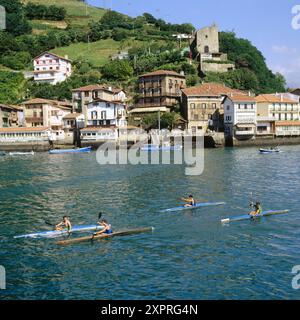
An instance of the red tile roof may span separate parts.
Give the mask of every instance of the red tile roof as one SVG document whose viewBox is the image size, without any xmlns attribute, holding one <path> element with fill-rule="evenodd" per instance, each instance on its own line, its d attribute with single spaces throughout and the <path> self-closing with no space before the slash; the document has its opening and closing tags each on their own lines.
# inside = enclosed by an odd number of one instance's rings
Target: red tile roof
<svg viewBox="0 0 300 320">
<path fill-rule="evenodd" d="M 159 76 L 164 76 L 162 75 L 169 76 L 174 76 L 178 77 L 185 78 L 185 76 L 178 73 L 174 71 L 168 70 L 156 70 L 158 71 L 154 71 L 146 74 L 141 75 L 140 78 L 144 77 Z"/>
<path fill-rule="evenodd" d="M 50 129 L 46 127 L 8 127 L 6 128 L 0 128 L 0 133 L 14 133 L 31 132 L 42 132 Z"/>
<path fill-rule="evenodd" d="M 283 103 L 298 104 L 298 102 L 294 100 L 289 99 L 281 95 L 269 94 L 262 94 L 256 97 L 256 102 L 259 103 Z"/>
<path fill-rule="evenodd" d="M 53 53 L 45 51 L 45 52 L 42 53 L 34 58 L 34 60 L 35 60 L 46 54 L 48 54 L 58 58 L 66 61 L 71 62 L 71 60 L 67 58 L 63 57 Z"/>
<path fill-rule="evenodd" d="M 232 95 L 228 95 L 227 97 L 234 102 L 251 102 L 255 103 L 256 101 L 255 97 L 252 97 L 248 95 L 242 95 L 230 94 Z"/>
<path fill-rule="evenodd" d="M 300 126 L 300 121 L 276 121 L 275 124 L 277 126 Z"/>
<path fill-rule="evenodd" d="M 62 101 L 53 100 L 47 99 L 36 98 L 34 99 L 33 99 L 26 101 L 21 104 L 25 105 L 40 104 L 53 104 L 59 107 L 61 107 L 72 108 L 72 104 L 70 102 Z"/>
<path fill-rule="evenodd" d="M 197 86 L 184 89 L 181 91 L 187 96 L 216 96 L 218 97 L 224 95 L 236 94 L 239 95 L 248 95 L 248 93 L 246 93 L 240 90 L 230 88 L 218 83 L 204 83 L 204 84 Z"/>
<path fill-rule="evenodd" d="M 71 114 L 67 114 L 67 115 L 62 118 L 64 119 L 75 119 L 80 116 L 84 115 L 80 113 L 69 113 Z"/>
</svg>

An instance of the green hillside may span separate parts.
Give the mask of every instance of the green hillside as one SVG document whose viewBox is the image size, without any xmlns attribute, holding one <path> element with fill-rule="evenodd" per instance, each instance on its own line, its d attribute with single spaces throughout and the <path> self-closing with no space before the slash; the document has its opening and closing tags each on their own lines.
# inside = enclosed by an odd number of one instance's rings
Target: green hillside
<svg viewBox="0 0 300 320">
<path fill-rule="evenodd" d="M 118 52 L 120 46 L 120 42 L 115 41 L 111 39 L 105 39 L 107 40 L 102 40 L 90 43 L 80 43 L 72 44 L 68 46 L 55 49 L 51 51 L 61 56 L 69 55 L 67 56 L 72 60 L 83 59 L 87 61 L 94 67 L 100 67 L 109 61 L 110 56 Z"/>
<path fill-rule="evenodd" d="M 67 17 L 65 22 L 70 26 L 75 27 L 88 27 L 88 24 L 93 21 L 98 21 L 102 17 L 106 10 L 99 8 L 93 7 L 85 4 L 84 2 L 76 0 L 24 0 L 23 3 L 28 3 L 30 2 L 36 4 L 40 4 L 49 6 L 52 5 L 60 6 L 65 8 L 67 12 Z M 34 21 L 36 29 L 39 29 L 39 25 L 38 21 Z M 41 25 L 44 25 L 44 22 L 40 22 Z"/>
</svg>

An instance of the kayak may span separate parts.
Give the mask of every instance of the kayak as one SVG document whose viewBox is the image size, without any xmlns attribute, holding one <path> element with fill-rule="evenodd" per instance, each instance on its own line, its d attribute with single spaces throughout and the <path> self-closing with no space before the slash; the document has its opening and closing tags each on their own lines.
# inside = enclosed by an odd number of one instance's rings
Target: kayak
<svg viewBox="0 0 300 320">
<path fill-rule="evenodd" d="M 129 230 L 114 232 L 111 234 L 103 234 L 91 236 L 83 237 L 74 239 L 66 240 L 62 240 L 57 242 L 57 244 L 62 245 L 66 245 L 83 242 L 98 240 L 115 237 L 118 236 L 125 236 L 130 235 L 143 233 L 153 231 L 154 229 L 153 227 L 149 227 L 147 228 L 142 228 Z"/>
<path fill-rule="evenodd" d="M 260 153 L 277 153 L 281 152 L 280 149 L 260 149 Z"/>
<path fill-rule="evenodd" d="M 205 202 L 202 203 L 198 203 L 194 206 L 189 207 L 181 206 L 164 210 L 160 211 L 163 212 L 173 212 L 187 210 L 191 210 L 200 208 L 204 207 L 215 206 L 219 206 L 227 204 L 224 202 L 214 202 L 216 203 L 210 202 L 203 203 Z"/>
<path fill-rule="evenodd" d="M 54 230 L 41 232 L 29 234 L 24 235 L 14 236 L 15 239 L 22 238 L 52 238 L 64 236 L 69 234 L 70 233 L 81 232 L 94 231 L 98 231 L 104 228 L 102 227 L 104 226 L 96 225 L 84 225 L 80 226 L 73 226 L 69 233 L 68 229 L 64 230 L 60 230 L 62 231 Z"/>
<path fill-rule="evenodd" d="M 289 213 L 289 210 L 281 210 L 277 211 L 265 211 L 262 213 L 253 217 L 248 214 L 234 217 L 233 218 L 229 218 L 221 220 L 222 223 L 226 223 L 238 221 L 248 220 L 252 220 L 257 218 L 269 216 L 274 215 L 285 214 Z"/>
<path fill-rule="evenodd" d="M 182 150 L 182 146 L 181 145 L 169 146 L 164 146 L 154 145 L 148 144 L 150 145 L 145 145 L 141 147 L 141 151 L 173 151 Z"/>
<path fill-rule="evenodd" d="M 70 149 L 59 149 L 49 150 L 49 154 L 62 154 L 79 153 L 87 153 L 91 152 L 92 147 L 84 147 L 86 148 Z"/>
<path fill-rule="evenodd" d="M 33 155 L 35 154 L 34 151 L 30 151 L 32 152 L 9 152 L 9 155 L 12 156 L 27 155 Z"/>
</svg>

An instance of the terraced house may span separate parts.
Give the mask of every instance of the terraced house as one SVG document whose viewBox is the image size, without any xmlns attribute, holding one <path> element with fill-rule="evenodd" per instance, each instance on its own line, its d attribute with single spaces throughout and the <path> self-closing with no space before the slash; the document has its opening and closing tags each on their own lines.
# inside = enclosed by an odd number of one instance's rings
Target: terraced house
<svg viewBox="0 0 300 320">
<path fill-rule="evenodd" d="M 227 87 L 223 85 L 215 83 L 206 83 L 198 86 L 187 88 L 182 91 L 182 113 L 184 117 L 188 122 L 188 129 L 190 129 L 194 132 L 198 131 L 202 131 L 206 132 L 208 129 L 218 131 L 223 129 L 224 115 L 223 100 L 225 96 L 233 94 L 238 95 L 248 95 L 245 92 Z"/>
<path fill-rule="evenodd" d="M 264 135 L 265 134 L 274 134 L 277 136 L 300 136 L 300 126 L 299 115 L 300 111 L 299 100 L 298 98 L 294 98 L 285 94 L 263 94 L 256 97 L 257 108 L 258 134 Z"/>
<path fill-rule="evenodd" d="M 101 99 L 110 102 L 118 102 L 126 104 L 127 100 L 126 92 L 123 89 L 115 88 L 108 86 L 96 84 L 92 85 L 89 85 L 78 88 L 72 90 L 72 98 L 73 110 L 80 113 L 82 112 L 85 117 L 85 125 L 88 125 L 88 112 L 87 105 L 99 99 Z"/>
<path fill-rule="evenodd" d="M 64 124 L 63 119 L 66 115 L 72 113 L 72 104 L 67 102 L 61 101 L 41 99 L 33 99 L 28 101 L 27 101 L 22 104 L 24 108 L 26 125 L 28 127 L 45 127 L 51 129 L 54 134 L 55 139 L 64 139 L 64 132 L 63 128 Z"/>
<path fill-rule="evenodd" d="M 132 109 L 130 113 L 135 117 L 139 117 L 149 113 L 162 112 L 169 112 L 173 110 L 177 106 L 179 106 L 180 102 L 181 94 L 181 90 L 186 87 L 186 82 L 184 74 L 180 74 L 176 72 L 167 70 L 159 70 L 149 73 L 145 74 L 139 77 L 138 83 L 139 87 L 139 94 L 138 103 L 136 107 Z"/>
<path fill-rule="evenodd" d="M 0 128 L 3 127 L 16 127 L 24 125 L 23 110 L 21 107 L 17 106 L 12 106 L 8 105 L 0 104 Z"/>
</svg>

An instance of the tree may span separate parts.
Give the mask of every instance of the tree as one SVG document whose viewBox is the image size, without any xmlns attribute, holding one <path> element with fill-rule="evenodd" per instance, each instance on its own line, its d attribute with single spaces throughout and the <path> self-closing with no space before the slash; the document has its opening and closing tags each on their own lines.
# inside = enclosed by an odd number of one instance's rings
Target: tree
<svg viewBox="0 0 300 320">
<path fill-rule="evenodd" d="M 30 33 L 32 29 L 24 14 L 24 7 L 21 2 L 20 0 L 13 0 L 15 1 L 7 0 L 0 0 L 0 5 L 4 7 L 6 11 L 6 25 L 7 31 L 15 36 Z"/>
<path fill-rule="evenodd" d="M 101 68 L 101 71 L 102 75 L 105 79 L 115 81 L 115 80 L 124 81 L 128 80 L 129 78 L 133 76 L 133 69 L 130 64 L 127 60 L 116 60 L 108 63 Z"/>
</svg>

